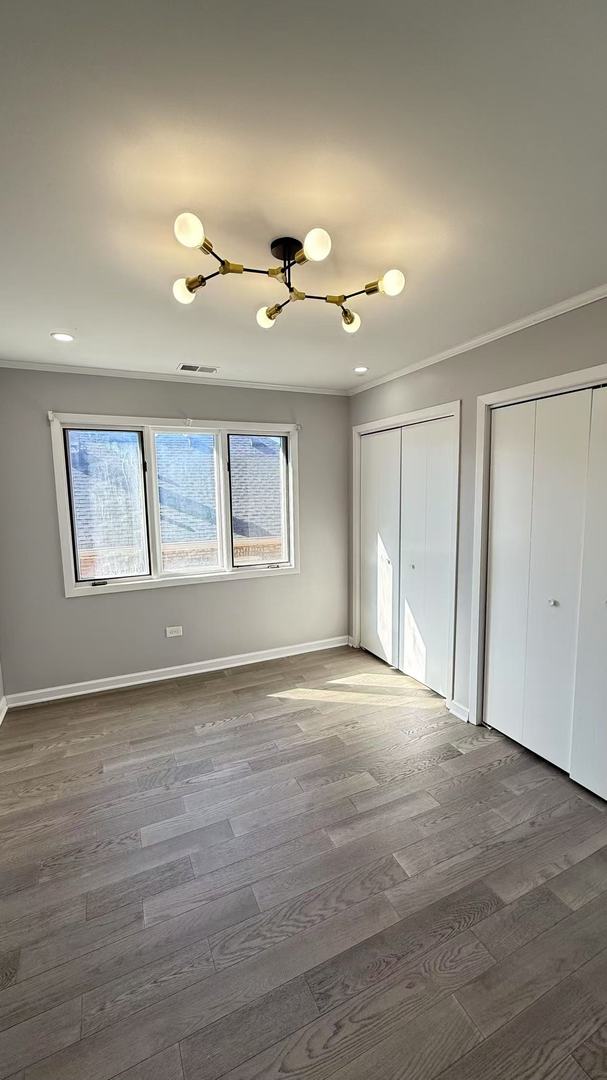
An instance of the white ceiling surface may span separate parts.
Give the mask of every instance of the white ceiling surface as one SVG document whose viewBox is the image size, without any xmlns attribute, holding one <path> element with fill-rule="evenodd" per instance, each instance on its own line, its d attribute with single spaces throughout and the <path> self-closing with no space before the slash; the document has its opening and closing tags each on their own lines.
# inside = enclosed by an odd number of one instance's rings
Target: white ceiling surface
<svg viewBox="0 0 607 1080">
<path fill-rule="evenodd" d="M 219 366 L 219 379 L 338 389 L 361 386 L 352 367 L 366 363 L 370 380 L 401 369 L 607 281 L 605 100 L 607 96 L 607 4 L 602 0 L 415 0 L 283 3 L 188 0 L 108 0 L 19 0 L 3 14 L 1 120 L 0 359 L 171 374 L 180 362 Z M 356 306 L 364 322 L 358 335 L 343 334 L 337 309 L 321 303 L 292 304 L 269 332 L 256 327 L 255 310 L 282 297 L 280 285 L 259 276 L 218 278 L 187 308 L 173 301 L 170 285 L 177 276 L 211 271 L 211 260 L 179 246 L 171 233 L 174 216 L 185 208 L 198 212 L 219 253 L 250 266 L 270 266 L 268 242 L 281 232 L 300 236 L 317 224 L 330 231 L 334 246 L 328 261 L 297 270 L 297 284 L 313 292 L 354 290 L 394 265 L 407 272 L 407 289 L 399 298 L 361 297 Z M 63 347 L 50 340 L 50 330 L 74 329 L 76 342 Z"/>
</svg>

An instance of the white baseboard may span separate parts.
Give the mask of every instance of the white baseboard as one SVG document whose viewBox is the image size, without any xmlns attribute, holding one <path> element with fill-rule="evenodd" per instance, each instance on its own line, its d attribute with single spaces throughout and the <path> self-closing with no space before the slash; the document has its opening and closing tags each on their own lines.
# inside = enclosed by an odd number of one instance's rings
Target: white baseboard
<svg viewBox="0 0 607 1080">
<path fill-rule="evenodd" d="M 349 644 L 349 637 L 343 636 L 328 639 L 281 647 L 141 672 L 11 694 L 5 695 L 6 707 L 12 708 L 78 696 L 86 695 L 154 682 L 174 679 L 196 674 L 262 662 L 280 658 L 345 646 Z"/>
<path fill-rule="evenodd" d="M 447 708 L 449 712 L 462 721 L 469 722 L 469 708 L 453 700 L 447 702 Z"/>
<path fill-rule="evenodd" d="M 7 698 L 3 695 L 0 699 L 0 724 L 1 724 L 5 716 L 8 709 L 8 705 Z"/>
</svg>

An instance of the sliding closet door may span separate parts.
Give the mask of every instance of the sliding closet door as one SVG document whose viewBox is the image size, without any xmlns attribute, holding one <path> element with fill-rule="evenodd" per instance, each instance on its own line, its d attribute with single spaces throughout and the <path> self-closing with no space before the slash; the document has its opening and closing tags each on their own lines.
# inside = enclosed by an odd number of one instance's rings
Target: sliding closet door
<svg viewBox="0 0 607 1080">
<path fill-rule="evenodd" d="M 493 410 L 491 425 L 491 453 L 485 656 L 485 697 L 484 718 L 486 723 L 519 742 L 523 742 L 523 722 L 532 505 L 536 403 L 534 401 Z"/>
<path fill-rule="evenodd" d="M 398 644 L 399 569 L 401 433 L 399 428 L 362 436 L 361 441 L 361 566 L 360 598 L 361 620 L 361 646 L 391 664 L 396 665 Z"/>
<path fill-rule="evenodd" d="M 607 799 L 607 496 L 607 388 L 593 391 L 581 593 L 571 764 L 570 770 L 572 778 Z"/>
<path fill-rule="evenodd" d="M 563 769 L 569 770 L 572 726 L 573 697 L 577 638 L 582 545 L 590 417 L 591 390 L 543 399 L 537 402 L 528 610 L 523 742 L 530 749 Z"/>
<path fill-rule="evenodd" d="M 453 575 L 455 551 L 455 518 L 457 483 L 457 433 L 455 417 L 450 417 L 405 427 L 402 434 L 401 582 L 401 645 L 399 667 L 407 674 L 447 697 L 449 685 L 453 614 Z"/>
</svg>

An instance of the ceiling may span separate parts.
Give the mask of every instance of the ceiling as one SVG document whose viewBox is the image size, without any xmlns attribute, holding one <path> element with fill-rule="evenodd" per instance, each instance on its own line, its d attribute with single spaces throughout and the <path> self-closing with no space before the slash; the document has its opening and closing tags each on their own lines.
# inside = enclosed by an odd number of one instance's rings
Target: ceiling
<svg viewBox="0 0 607 1080">
<path fill-rule="evenodd" d="M 352 367 L 368 365 L 366 380 L 378 379 L 607 282 L 606 145 L 605 131 L 607 7 L 603 0 L 373 0 L 306 0 L 304 4 L 146 0 L 20 0 L 4 9 L 0 65 L 1 245 L 0 360 L 171 374 L 181 362 L 219 366 L 217 379 L 344 390 L 362 385 Z M 248 265 L 270 266 L 269 240 L 282 233 L 302 236 L 313 225 L 325 226 L 334 240 L 329 260 L 298 269 L 297 282 L 311 292 L 353 291 L 394 265 L 407 272 L 407 288 L 399 298 L 360 297 L 361 331 L 344 335 L 336 309 L 320 303 L 293 304 L 269 332 L 256 327 L 255 311 L 283 295 L 277 283 L 258 276 L 218 278 L 187 308 L 174 302 L 170 287 L 176 277 L 210 270 L 209 258 L 178 246 L 172 232 L 173 219 L 184 208 L 197 211 L 220 254 Z M 52 342 L 49 331 L 68 328 L 77 336 L 71 346 Z"/>
</svg>

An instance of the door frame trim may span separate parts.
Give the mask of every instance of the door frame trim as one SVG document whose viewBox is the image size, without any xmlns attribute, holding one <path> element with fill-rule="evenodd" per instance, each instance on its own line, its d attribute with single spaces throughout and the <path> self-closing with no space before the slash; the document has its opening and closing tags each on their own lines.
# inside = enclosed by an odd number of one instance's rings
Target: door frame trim
<svg viewBox="0 0 607 1080">
<path fill-rule="evenodd" d="M 447 707 L 453 706 L 456 602 L 458 567 L 459 505 L 461 438 L 461 400 L 456 400 L 442 404 L 400 414 L 353 426 L 352 431 L 353 442 L 352 451 L 352 511 L 351 644 L 355 647 L 360 647 L 360 634 L 361 552 L 360 543 L 361 521 L 361 439 L 363 435 L 420 424 L 425 422 L 453 417 L 456 423 L 456 465 L 453 534 L 453 562 L 450 623 L 448 688 Z"/>
<path fill-rule="evenodd" d="M 607 381 L 607 363 L 496 391 L 477 398 L 476 447 L 472 581 L 470 650 L 469 722 L 478 725 L 483 722 L 486 606 L 486 584 L 488 553 L 489 475 L 491 452 L 491 411 L 499 407 L 595 387 Z"/>
</svg>

